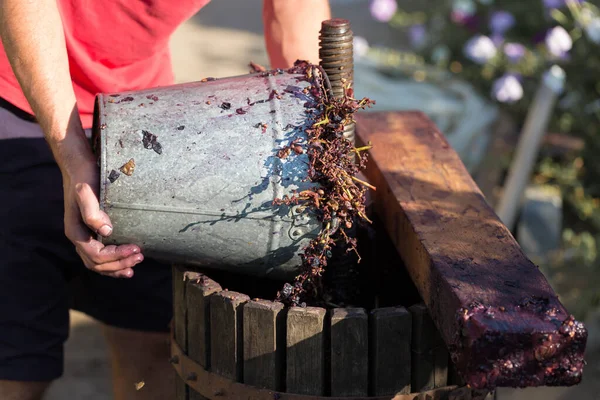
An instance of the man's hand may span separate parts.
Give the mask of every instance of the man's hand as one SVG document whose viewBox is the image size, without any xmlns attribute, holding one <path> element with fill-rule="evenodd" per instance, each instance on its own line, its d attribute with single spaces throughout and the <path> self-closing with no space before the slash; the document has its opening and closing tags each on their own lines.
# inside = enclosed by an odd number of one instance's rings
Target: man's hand
<svg viewBox="0 0 600 400">
<path fill-rule="evenodd" d="M 94 238 L 94 234 L 109 235 L 112 229 L 108 216 L 99 209 L 97 193 L 99 182 L 98 170 L 88 141 L 81 125 L 71 79 L 62 23 L 56 0 L 0 0 L 0 36 L 13 70 L 26 97 L 38 120 L 62 174 L 65 200 L 65 234 L 74 244 L 78 253 L 87 267 L 99 273 L 114 277 L 133 277 L 132 267 L 143 259 L 139 247 L 133 245 L 105 246 Z"/>
<path fill-rule="evenodd" d="M 297 59 L 305 60 L 315 64 L 319 64 L 318 39 L 322 21 L 332 19 L 328 0 L 304 0 L 300 1 L 284 0 L 263 0 L 263 21 L 266 46 L 272 68 L 290 68 Z"/>
<path fill-rule="evenodd" d="M 104 237 L 108 237 L 112 232 L 111 222 L 107 214 L 100 210 L 97 191 L 93 189 L 97 186 L 99 180 L 98 171 L 94 162 L 79 168 L 71 177 L 63 174 L 65 213 L 65 235 L 75 244 L 77 252 L 87 268 L 106 276 L 127 278 L 133 276 L 133 271 L 132 267 L 141 262 L 143 257 L 138 246 L 132 245 L 123 245 L 119 246 L 111 245 L 106 246 L 94 239 L 93 233 L 97 233 Z"/>
</svg>

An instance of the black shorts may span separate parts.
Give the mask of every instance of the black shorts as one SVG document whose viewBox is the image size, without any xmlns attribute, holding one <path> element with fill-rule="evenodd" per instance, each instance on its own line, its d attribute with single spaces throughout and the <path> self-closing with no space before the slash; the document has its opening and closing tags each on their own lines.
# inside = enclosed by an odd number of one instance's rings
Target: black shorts
<svg viewBox="0 0 600 400">
<path fill-rule="evenodd" d="M 168 332 L 172 313 L 171 266 L 148 259 L 134 267 L 134 278 L 118 279 L 102 276 L 87 269 L 80 260 L 72 243 L 64 236 L 63 215 L 63 199 L 61 174 L 44 139 L 35 136 L 35 131 L 41 132 L 37 124 L 24 120 L 0 107 L 0 380 L 45 381 L 59 378 L 63 371 L 63 345 L 69 334 L 69 308 L 79 310 L 108 325 L 143 331 Z M 5 139 L 15 135 L 14 129 L 23 130 L 24 138 Z"/>
</svg>

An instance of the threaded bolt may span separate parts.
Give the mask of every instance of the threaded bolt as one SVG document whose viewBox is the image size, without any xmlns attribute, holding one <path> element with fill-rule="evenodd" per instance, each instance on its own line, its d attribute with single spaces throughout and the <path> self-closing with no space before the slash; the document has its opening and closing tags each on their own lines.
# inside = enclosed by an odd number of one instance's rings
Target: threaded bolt
<svg viewBox="0 0 600 400">
<path fill-rule="evenodd" d="M 348 20 L 338 18 L 323 21 L 319 37 L 320 41 L 319 55 L 320 59 L 320 65 L 326 73 L 331 84 L 333 95 L 337 98 L 343 97 L 344 93 L 344 88 L 353 86 L 353 34 Z M 344 126 L 344 136 L 354 143 L 354 123 Z"/>
</svg>

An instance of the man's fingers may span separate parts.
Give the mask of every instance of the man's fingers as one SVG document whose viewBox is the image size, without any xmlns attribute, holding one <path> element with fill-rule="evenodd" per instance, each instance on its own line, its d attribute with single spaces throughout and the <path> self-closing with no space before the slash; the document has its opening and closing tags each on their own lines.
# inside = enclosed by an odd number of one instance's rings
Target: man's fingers
<svg viewBox="0 0 600 400">
<path fill-rule="evenodd" d="M 133 277 L 134 273 L 133 269 L 131 268 L 126 268 L 126 269 L 114 272 L 107 273 L 103 273 L 107 276 L 109 276 L 115 278 L 129 278 Z"/>
<path fill-rule="evenodd" d="M 92 237 L 89 232 L 86 226 L 78 222 L 72 222 L 67 225 L 67 236 L 75 245 L 80 256 L 84 256 L 95 264 L 103 264 L 116 261 L 136 255 L 140 261 L 144 258 L 140 253 L 140 248 L 134 244 L 118 245 L 120 246 L 110 245 L 106 246 Z"/>
<path fill-rule="evenodd" d="M 127 278 L 133 276 L 133 270 L 131 268 L 143 261 L 144 257 L 140 254 L 136 254 L 126 258 L 104 263 L 96 263 L 84 254 L 81 249 L 77 248 L 77 251 L 87 268 L 95 272 L 114 277 Z"/>
<path fill-rule="evenodd" d="M 77 248 L 93 263 L 96 265 L 101 265 L 126 260 L 135 261 L 135 263 L 127 266 L 130 267 L 143 260 L 143 256 L 140 252 L 138 247 L 134 245 L 106 246 L 99 242 L 91 238 L 88 242 L 82 242 L 76 243 Z"/>
<path fill-rule="evenodd" d="M 129 258 L 133 256 L 137 260 L 141 262 L 143 257 L 138 246 L 131 244 L 117 246 L 113 245 L 104 246 L 102 243 L 92 239 L 89 244 L 85 249 L 90 260 L 97 264 L 104 264 L 110 262 L 117 261 Z"/>
<path fill-rule="evenodd" d="M 88 183 L 80 183 L 75 186 L 77 203 L 79 207 L 83 221 L 91 230 L 105 237 L 109 236 L 112 232 L 112 226 L 109 218 L 107 214 L 100 210 L 98 200 L 96 195 Z"/>
<path fill-rule="evenodd" d="M 101 264 L 96 264 L 92 266 L 92 269 L 97 272 L 103 273 L 104 272 L 115 272 L 130 269 L 144 260 L 142 255 L 136 255 L 124 259 L 107 263 Z"/>
</svg>

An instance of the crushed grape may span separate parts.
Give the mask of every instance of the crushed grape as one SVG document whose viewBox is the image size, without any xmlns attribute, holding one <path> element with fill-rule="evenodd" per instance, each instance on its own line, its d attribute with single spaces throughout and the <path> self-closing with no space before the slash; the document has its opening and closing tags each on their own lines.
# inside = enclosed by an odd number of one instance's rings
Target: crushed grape
<svg viewBox="0 0 600 400">
<path fill-rule="evenodd" d="M 325 77 L 320 68 L 303 61 L 299 61 L 287 72 L 303 74 L 312 86 L 305 91 L 289 86 L 285 91 L 306 96 L 309 92 L 316 98 L 317 104 L 309 104 L 319 112 L 309 114 L 315 118 L 311 127 L 306 130 L 308 141 L 302 144 L 294 143 L 289 147 L 280 150 L 279 157 L 288 156 L 291 149 L 298 154 L 304 152 L 309 156 L 308 179 L 312 182 L 319 184 L 319 189 L 303 191 L 275 199 L 274 203 L 278 205 L 288 205 L 297 204 L 310 208 L 315 212 L 323 227 L 315 239 L 311 240 L 303 250 L 299 275 L 295 277 L 293 285 L 287 282 L 277 294 L 277 300 L 289 306 L 301 306 L 318 301 L 323 292 L 322 278 L 333 246 L 345 246 L 347 252 L 354 251 L 358 255 L 356 239 L 347 233 L 345 229 L 350 229 L 355 221 L 371 223 L 365 212 L 366 194 L 369 189 L 376 190 L 372 185 L 357 178 L 358 172 L 366 167 L 368 146 L 356 148 L 351 141 L 343 136 L 344 126 L 353 122 L 353 115 L 360 109 L 371 107 L 375 102 L 367 98 L 360 100 L 353 98 L 353 91 L 349 86 L 341 98 L 333 98 L 325 88 Z"/>
</svg>

